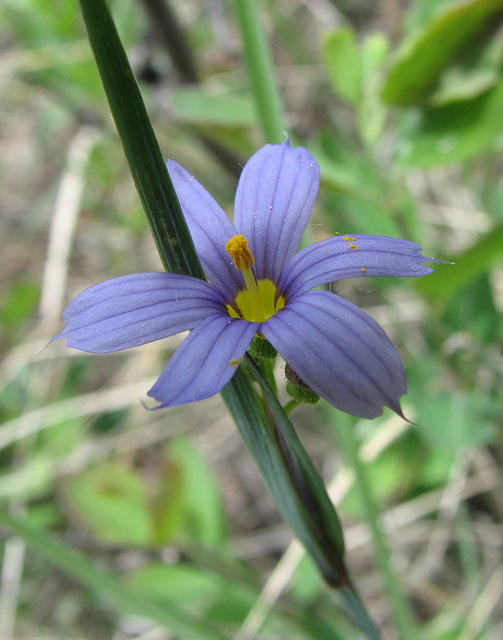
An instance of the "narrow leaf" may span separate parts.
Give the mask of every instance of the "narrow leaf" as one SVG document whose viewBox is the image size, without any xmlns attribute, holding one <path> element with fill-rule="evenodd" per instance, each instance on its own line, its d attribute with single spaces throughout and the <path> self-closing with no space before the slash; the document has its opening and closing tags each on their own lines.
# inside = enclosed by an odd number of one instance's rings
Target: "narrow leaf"
<svg viewBox="0 0 503 640">
<path fill-rule="evenodd" d="M 274 498 L 280 512 L 311 555 L 328 583 L 337 587 L 348 583 L 344 562 L 344 545 L 341 527 L 334 508 L 327 494 L 323 483 L 302 446 L 289 420 L 264 376 L 252 359 L 248 357 L 247 362 L 260 385 L 273 415 L 268 415 L 258 406 L 256 396 L 244 372 L 240 368 L 222 394 L 234 418 L 244 440 Z M 228 388 L 234 389 L 236 395 L 243 401 L 240 407 L 230 395 Z"/>
<path fill-rule="evenodd" d="M 350 585 L 343 560 L 344 547 L 340 523 L 320 479 L 274 394 L 259 370 L 255 372 L 270 409 L 266 411 L 242 368 L 240 367 L 222 394 L 254 459 L 258 466 L 283 516 L 314 558 L 328 583 L 337 587 Z M 204 277 L 142 100 L 111 17 L 103 0 L 79 0 L 93 49 L 110 105 L 139 194 L 165 267 L 171 271 Z M 20 533 L 53 562 L 91 587 L 118 594 L 136 613 L 139 606 L 144 614 L 160 622 L 164 621 L 177 634 L 194 639 L 216 640 L 221 637 L 206 625 L 202 634 L 199 621 L 185 619 L 175 608 L 161 611 L 153 604 L 133 596 L 111 577 L 101 575 L 78 556 L 56 544 L 31 534 L 19 523 L 8 521 L 9 527 Z M 263 123 L 266 137 L 279 142 L 283 138 L 282 111 L 265 40 L 258 18 L 258 6 L 248 0 L 236 0 L 247 48 L 249 63 L 255 73 L 254 94 L 258 105 L 260 94 L 264 98 Z M 253 52 L 257 53 L 255 66 Z"/>
</svg>

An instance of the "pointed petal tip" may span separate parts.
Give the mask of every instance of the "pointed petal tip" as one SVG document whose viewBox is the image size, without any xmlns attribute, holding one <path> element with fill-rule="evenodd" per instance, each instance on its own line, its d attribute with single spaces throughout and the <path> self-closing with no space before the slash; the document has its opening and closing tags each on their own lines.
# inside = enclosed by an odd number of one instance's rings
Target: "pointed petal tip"
<svg viewBox="0 0 503 640">
<path fill-rule="evenodd" d="M 407 389 L 405 375 L 399 354 L 382 329 L 367 314 L 351 303 L 329 292 L 321 291 L 311 291 L 299 296 L 261 326 L 261 332 L 287 361 L 306 384 L 334 407 L 361 418 L 372 419 L 381 415 L 384 407 L 389 407 L 406 420 L 399 403 Z"/>
<path fill-rule="evenodd" d="M 422 247 L 418 246 L 418 251 L 419 255 L 422 259 L 422 262 L 429 262 L 454 265 L 455 263 L 456 262 L 441 259 L 428 256 L 424 256 L 421 252 L 424 251 Z"/>
<path fill-rule="evenodd" d="M 63 337 L 63 331 L 61 332 L 50 340 L 44 347 L 41 348 L 37 355 L 38 356 L 40 356 L 54 341 L 59 339 Z"/>
<path fill-rule="evenodd" d="M 143 406 L 147 411 L 151 412 L 155 411 L 172 406 L 170 403 L 164 404 L 151 393 L 155 385 L 155 384 L 147 391 L 146 395 L 149 397 L 139 398 Z"/>
<path fill-rule="evenodd" d="M 411 420 L 408 419 L 400 409 L 400 413 L 396 413 L 405 421 L 414 427 L 419 428 L 419 425 Z"/>
<path fill-rule="evenodd" d="M 208 399 L 220 392 L 225 385 L 227 381 L 215 384 L 210 388 L 203 388 L 198 391 L 194 388 L 190 391 L 184 391 L 177 394 L 173 394 L 166 390 L 166 385 L 164 379 L 159 378 L 147 393 L 148 398 L 151 398 L 151 403 L 148 399 L 141 402 L 147 410 L 152 411 L 174 407 L 199 401 Z"/>
<path fill-rule="evenodd" d="M 407 422 L 412 424 L 410 420 L 404 415 L 400 402 L 398 402 L 396 407 L 390 406 L 389 408 L 401 418 Z"/>
<path fill-rule="evenodd" d="M 408 418 L 404 413 L 402 409 L 400 401 L 398 401 L 397 406 L 392 406 L 388 405 L 388 409 L 389 408 L 407 423 L 417 428 L 419 427 L 419 425 Z"/>
</svg>

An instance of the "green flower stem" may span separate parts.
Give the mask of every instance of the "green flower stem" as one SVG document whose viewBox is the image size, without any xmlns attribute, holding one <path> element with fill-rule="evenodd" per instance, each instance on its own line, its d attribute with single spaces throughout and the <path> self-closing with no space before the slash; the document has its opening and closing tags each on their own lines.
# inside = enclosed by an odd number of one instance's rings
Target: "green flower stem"
<svg viewBox="0 0 503 640">
<path fill-rule="evenodd" d="M 271 413 L 264 412 L 264 406 L 241 366 L 223 392 L 224 398 L 285 519 L 316 560 L 326 579 L 333 587 L 349 584 L 343 560 L 344 548 L 343 536 L 337 516 L 320 479 L 262 372 L 254 363 L 248 362 L 260 384 Z M 203 274 L 192 243 L 182 242 L 186 226 L 182 213 L 178 214 L 179 206 L 139 91 L 111 17 L 103 0 L 80 0 L 89 36 L 114 118 L 149 222 L 158 241 L 157 245 L 166 268 L 173 269 L 172 258 L 181 255 L 175 265 L 178 272 L 195 275 Z"/>
<path fill-rule="evenodd" d="M 277 385 L 274 371 L 275 359 L 269 358 L 261 358 L 256 360 L 257 361 L 269 384 L 271 388 L 275 395 L 277 395 Z"/>
<path fill-rule="evenodd" d="M 378 565 L 384 581 L 385 587 L 391 606 L 391 612 L 401 640 L 412 640 L 416 638 L 414 618 L 404 591 L 398 580 L 391 563 L 390 553 L 379 523 L 380 516 L 378 506 L 371 488 L 371 482 L 368 472 L 359 455 L 359 444 L 355 435 L 354 422 L 348 415 L 338 412 L 336 418 L 337 431 L 347 463 L 353 470 L 355 474 L 355 484 L 363 507 L 363 511 L 372 536 L 373 543 Z"/>
<path fill-rule="evenodd" d="M 281 143 L 285 137 L 284 112 L 274 73 L 271 53 L 259 16 L 260 4 L 259 0 L 235 0 L 235 5 L 242 37 L 246 62 L 257 114 L 267 143 Z"/>
<path fill-rule="evenodd" d="M 88 35 L 112 113 L 136 187 L 149 223 L 163 264 L 167 271 L 205 278 L 198 258 L 185 220 L 153 130 L 140 92 L 110 13 L 104 0 L 79 0 Z"/>
<path fill-rule="evenodd" d="M 291 399 L 284 405 L 283 409 L 285 413 L 285 414 L 289 415 L 293 410 L 301 404 L 301 402 L 297 400 L 293 399 Z"/>
</svg>

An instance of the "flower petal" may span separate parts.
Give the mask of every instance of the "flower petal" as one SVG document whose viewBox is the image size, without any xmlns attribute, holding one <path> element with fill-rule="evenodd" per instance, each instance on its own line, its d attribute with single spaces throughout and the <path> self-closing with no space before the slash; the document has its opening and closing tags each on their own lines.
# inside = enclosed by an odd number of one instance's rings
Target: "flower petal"
<svg viewBox="0 0 503 640">
<path fill-rule="evenodd" d="M 318 164 L 312 155 L 304 148 L 292 149 L 288 141 L 280 145 L 267 145 L 254 154 L 246 164 L 241 175 L 236 192 L 234 222 L 236 229 L 248 239 L 249 245 L 255 259 L 254 271 L 257 278 L 269 278 L 276 283 L 284 266 L 297 250 L 312 210 L 319 186 L 320 172 Z"/>
<path fill-rule="evenodd" d="M 390 340 L 376 322 L 356 306 L 342 298 L 326 291 L 312 291 L 300 295 L 267 321 L 261 328 L 262 333 L 285 359 L 302 380 L 318 394 L 340 410 L 365 418 L 372 418 L 381 414 L 386 405 L 402 416 L 399 397 L 406 392 L 406 379 L 401 359 Z"/>
<path fill-rule="evenodd" d="M 157 408 L 180 405 L 186 403 L 207 398 L 219 392 L 231 378 L 260 324 L 237 319 L 232 319 L 228 317 L 212 316 L 199 323 L 173 355 L 154 386 L 149 390 L 148 395 L 156 399 L 160 404 Z"/>
<path fill-rule="evenodd" d="M 198 254 L 207 278 L 229 299 L 233 298 L 238 290 L 244 286 L 241 274 L 234 266 L 233 262 L 225 247 L 227 241 L 237 233 L 232 224 L 223 210 L 205 188 L 187 171 L 180 164 L 173 160 L 168 160 L 167 167 L 179 200 Z"/>
<path fill-rule="evenodd" d="M 210 284 L 202 280 L 188 276 L 164 273 L 142 273 L 115 278 L 88 288 L 70 302 L 63 314 L 66 327 L 55 339 L 66 338 L 66 345 L 89 353 L 109 353 L 151 342 L 194 327 L 197 323 L 211 315 L 226 314 L 223 301 L 218 291 Z"/>
<path fill-rule="evenodd" d="M 278 285 L 283 294 L 290 298 L 321 284 L 343 279 L 366 276 L 422 276 L 431 273 L 434 269 L 423 266 L 423 262 L 443 262 L 436 259 L 423 256 L 419 253 L 421 247 L 417 244 L 406 240 L 374 235 L 358 235 L 356 236 L 339 236 L 318 242 L 303 249 L 290 260 L 283 271 Z"/>
</svg>

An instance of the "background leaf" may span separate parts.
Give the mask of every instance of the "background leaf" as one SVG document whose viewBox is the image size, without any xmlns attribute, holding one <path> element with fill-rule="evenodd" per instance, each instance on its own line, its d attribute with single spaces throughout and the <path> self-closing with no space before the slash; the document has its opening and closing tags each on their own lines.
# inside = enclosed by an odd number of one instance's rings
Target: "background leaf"
<svg viewBox="0 0 503 640">
<path fill-rule="evenodd" d="M 472 100 L 448 104 L 442 107 L 425 110 L 415 123 L 404 132 L 401 144 L 398 150 L 398 159 L 406 165 L 421 167 L 430 167 L 461 162 L 485 151 L 497 148 L 501 143 L 500 138 L 503 126 L 500 115 L 503 108 L 503 79 L 497 85 L 480 96 Z"/>
<path fill-rule="evenodd" d="M 388 72 L 381 94 L 387 102 L 402 105 L 410 105 L 424 102 L 435 89 L 441 74 L 455 59 L 457 54 L 470 46 L 471 41 L 494 20 L 498 19 L 498 15 L 503 9 L 503 0 L 467 0 L 444 5 L 435 13 L 423 28 L 409 36 L 402 44 L 394 62 Z"/>
<path fill-rule="evenodd" d="M 325 33 L 322 49 L 325 64 L 332 84 L 341 97 L 351 103 L 356 104 L 360 101 L 362 93 L 362 72 L 360 54 L 354 31 L 347 27 Z"/>
<path fill-rule="evenodd" d="M 146 506 L 144 488 L 141 478 L 125 465 L 115 462 L 111 462 L 89 469 L 86 473 L 65 480 L 64 490 L 73 512 L 90 530 L 97 539 L 107 544 L 148 545 L 151 541 L 149 515 Z"/>
</svg>

